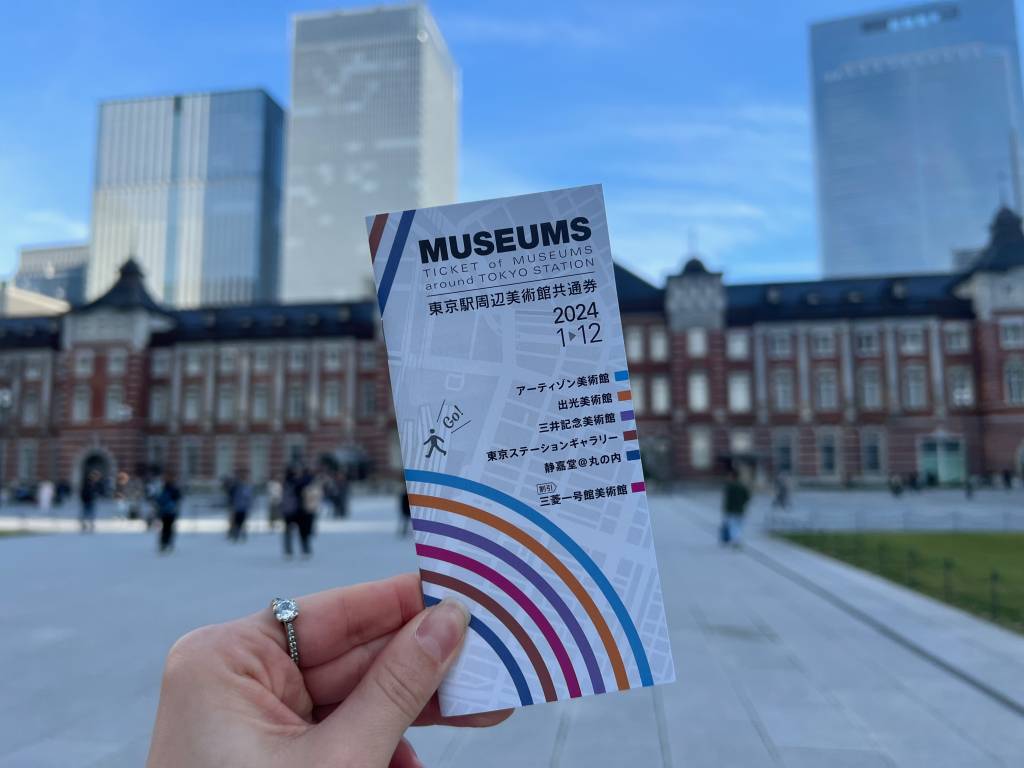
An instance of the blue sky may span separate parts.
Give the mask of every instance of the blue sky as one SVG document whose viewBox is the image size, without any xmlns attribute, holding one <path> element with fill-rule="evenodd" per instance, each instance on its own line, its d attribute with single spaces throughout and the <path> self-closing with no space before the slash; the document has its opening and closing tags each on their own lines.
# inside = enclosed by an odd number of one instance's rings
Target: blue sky
<svg viewBox="0 0 1024 768">
<path fill-rule="evenodd" d="M 809 107 L 807 23 L 879 8 L 879 3 L 860 0 L 788 0 L 784 3 L 726 0 L 679 2 L 523 1 L 498 3 L 439 1 L 429 4 L 463 73 L 460 199 L 469 200 L 593 182 L 604 182 L 614 250 L 620 261 L 655 281 L 678 269 L 692 230 L 700 251 L 732 281 L 806 277 L 818 274 Z M 88 237 L 97 101 L 108 98 L 261 86 L 286 106 L 289 99 L 289 17 L 292 12 L 343 7 L 338 2 L 53 0 L 5 3 L 0 54 L 0 274 L 13 270 L 17 245 Z"/>
</svg>

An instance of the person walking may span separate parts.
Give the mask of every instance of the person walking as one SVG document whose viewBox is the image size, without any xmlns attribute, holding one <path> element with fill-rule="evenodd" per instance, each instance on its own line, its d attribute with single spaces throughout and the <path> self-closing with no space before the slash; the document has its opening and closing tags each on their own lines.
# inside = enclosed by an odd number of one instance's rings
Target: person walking
<svg viewBox="0 0 1024 768">
<path fill-rule="evenodd" d="M 324 499 L 322 476 L 315 475 L 306 468 L 302 473 L 301 513 L 299 523 L 299 533 L 303 551 L 303 556 L 307 558 L 311 556 L 310 542 L 314 533 L 316 518 Z"/>
<path fill-rule="evenodd" d="M 92 470 L 84 477 L 80 491 L 80 500 L 81 504 L 80 515 L 80 528 L 82 533 L 95 533 L 96 504 L 101 491 L 101 474 L 96 470 Z"/>
<path fill-rule="evenodd" d="M 246 470 L 242 469 L 236 473 L 236 477 L 231 490 L 230 505 L 232 513 L 228 536 L 229 540 L 237 542 L 246 540 L 246 526 L 247 518 L 253 502 L 253 489 L 248 479 Z"/>
<path fill-rule="evenodd" d="M 729 544 L 738 548 L 741 544 L 742 526 L 743 520 L 751 495 L 749 489 L 742 481 L 736 469 L 732 468 L 729 472 L 729 476 L 723 490 L 723 544 Z"/>
<path fill-rule="evenodd" d="M 291 558 L 293 554 L 293 530 L 298 530 L 303 557 L 311 557 L 311 552 L 309 539 L 312 527 L 304 506 L 304 492 L 311 479 L 307 472 L 301 466 L 293 465 L 286 470 L 282 491 L 282 512 L 284 520 L 284 558 Z"/>
<path fill-rule="evenodd" d="M 268 505 L 268 527 L 272 532 L 275 528 L 277 523 L 282 520 L 283 487 L 281 482 L 275 478 L 271 478 L 266 483 L 266 490 Z"/>
<path fill-rule="evenodd" d="M 41 516 L 48 516 L 52 512 L 55 494 L 55 486 L 53 482 L 49 480 L 43 480 L 39 485 L 37 496 L 38 511 Z"/>
<path fill-rule="evenodd" d="M 172 473 L 167 472 L 164 477 L 164 481 L 161 489 L 156 498 L 155 506 L 161 525 L 159 540 L 159 553 L 163 554 L 173 551 L 175 534 L 174 527 L 178 516 L 183 495 Z"/>
<path fill-rule="evenodd" d="M 772 508 L 778 508 L 784 510 L 788 509 L 789 505 L 789 497 L 790 495 L 789 486 L 784 476 L 780 474 L 776 476 L 774 485 L 775 487 L 775 493 L 771 504 Z"/>
</svg>

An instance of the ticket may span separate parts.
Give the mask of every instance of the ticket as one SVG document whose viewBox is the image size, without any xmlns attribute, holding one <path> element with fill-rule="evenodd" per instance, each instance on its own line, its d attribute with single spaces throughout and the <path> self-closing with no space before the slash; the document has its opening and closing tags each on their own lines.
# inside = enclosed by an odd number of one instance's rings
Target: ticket
<svg viewBox="0 0 1024 768">
<path fill-rule="evenodd" d="M 491 200 L 380 214 L 366 219 L 425 604 L 451 596 L 466 604 L 472 616 L 464 649 L 439 690 L 444 715 L 466 714 L 661 684 L 675 680 L 630 387 L 602 189 L 596 185 Z"/>
</svg>

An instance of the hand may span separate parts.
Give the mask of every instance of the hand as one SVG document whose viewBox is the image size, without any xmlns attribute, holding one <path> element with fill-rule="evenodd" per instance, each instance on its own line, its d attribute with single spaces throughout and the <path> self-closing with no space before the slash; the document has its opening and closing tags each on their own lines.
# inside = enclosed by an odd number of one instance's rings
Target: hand
<svg viewBox="0 0 1024 768">
<path fill-rule="evenodd" d="M 298 599 L 300 613 L 295 622 L 302 668 L 295 665 L 287 652 L 284 629 L 267 608 L 247 618 L 197 629 L 177 641 L 168 656 L 148 761 L 149 768 L 300 766 L 343 768 L 416 768 L 422 765 L 403 735 L 410 725 L 492 726 L 506 719 L 512 710 L 453 718 L 440 717 L 435 691 L 461 647 L 470 617 L 463 605 L 448 600 L 423 611 L 419 577 L 409 574 L 382 581 L 326 591 Z"/>
</svg>

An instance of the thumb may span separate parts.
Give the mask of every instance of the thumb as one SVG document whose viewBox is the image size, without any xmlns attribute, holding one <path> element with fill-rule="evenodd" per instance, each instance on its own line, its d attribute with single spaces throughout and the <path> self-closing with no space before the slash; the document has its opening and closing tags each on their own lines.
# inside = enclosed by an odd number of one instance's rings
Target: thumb
<svg viewBox="0 0 1024 768">
<path fill-rule="evenodd" d="M 364 677 L 348 697 L 315 731 L 319 737 L 328 740 L 321 747 L 325 750 L 349 750 L 355 747 L 367 766 L 386 766 L 404 733 L 429 702 L 455 658 L 465 636 L 470 617 L 467 609 L 458 601 L 448 599 L 423 611 L 398 632 L 379 655 Z"/>
</svg>

